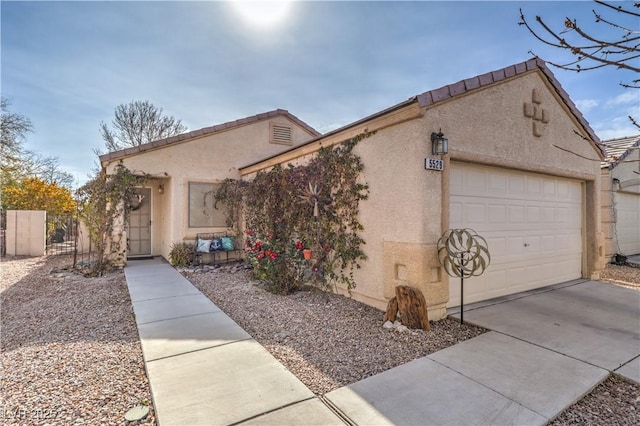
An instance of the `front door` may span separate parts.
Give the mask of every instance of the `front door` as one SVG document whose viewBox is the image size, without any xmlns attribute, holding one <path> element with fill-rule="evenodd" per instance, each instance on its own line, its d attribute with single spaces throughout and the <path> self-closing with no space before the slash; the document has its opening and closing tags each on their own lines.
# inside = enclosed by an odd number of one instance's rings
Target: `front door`
<svg viewBox="0 0 640 426">
<path fill-rule="evenodd" d="M 139 188 L 135 190 L 136 196 L 131 201 L 131 209 L 127 233 L 128 239 L 128 257 L 151 256 L 151 189 L 147 188 Z"/>
</svg>

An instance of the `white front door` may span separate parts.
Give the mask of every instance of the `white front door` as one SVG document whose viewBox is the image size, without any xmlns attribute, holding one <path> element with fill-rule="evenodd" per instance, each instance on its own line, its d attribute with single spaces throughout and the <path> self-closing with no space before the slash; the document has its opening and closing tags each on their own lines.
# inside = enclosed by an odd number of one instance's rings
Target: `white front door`
<svg viewBox="0 0 640 426">
<path fill-rule="evenodd" d="M 465 279 L 464 292 L 464 304 L 479 301 L 566 281 L 581 277 L 582 263 L 582 190 L 581 182 L 557 177 L 520 171 L 452 162 L 450 177 L 450 228 L 470 228 L 486 239 L 491 257 L 491 264 L 482 276 Z M 460 306 L 460 278 L 450 278 L 450 298 L 448 306 Z"/>
</svg>

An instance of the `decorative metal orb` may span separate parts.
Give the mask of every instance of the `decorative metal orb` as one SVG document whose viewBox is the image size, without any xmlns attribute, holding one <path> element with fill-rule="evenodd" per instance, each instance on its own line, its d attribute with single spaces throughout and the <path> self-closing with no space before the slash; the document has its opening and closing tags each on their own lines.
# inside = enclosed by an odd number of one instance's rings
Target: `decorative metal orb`
<svg viewBox="0 0 640 426">
<path fill-rule="evenodd" d="M 449 276 L 462 278 L 481 275 L 490 264 L 490 256 L 486 240 L 471 229 L 467 228 L 463 229 L 453 229 L 447 230 L 439 240 L 437 245 L 438 257 L 439 261 Z"/>
</svg>

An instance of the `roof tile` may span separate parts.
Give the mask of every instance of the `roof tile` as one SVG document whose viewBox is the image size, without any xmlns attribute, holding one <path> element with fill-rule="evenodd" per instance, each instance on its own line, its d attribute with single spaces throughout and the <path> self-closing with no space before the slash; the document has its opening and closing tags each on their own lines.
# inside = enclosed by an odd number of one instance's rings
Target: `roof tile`
<svg viewBox="0 0 640 426">
<path fill-rule="evenodd" d="M 449 92 L 452 97 L 463 93 L 466 92 L 466 89 L 464 81 L 459 81 L 461 82 L 458 82 L 448 86 L 449 90 Z"/>
<path fill-rule="evenodd" d="M 605 160 L 601 163 L 601 167 L 604 168 L 608 167 L 612 169 L 616 167 L 621 162 L 635 149 L 640 149 L 640 134 L 638 135 L 625 137 L 607 140 L 602 143 L 604 145 L 606 152 Z"/>
<path fill-rule="evenodd" d="M 476 88 L 480 87 L 480 81 L 478 76 L 472 78 L 464 80 L 464 83 L 466 90 L 472 90 Z"/>
<path fill-rule="evenodd" d="M 417 98 L 421 106 L 426 106 L 430 105 L 434 103 L 431 92 L 429 92 L 431 91 L 420 94 Z"/>
<path fill-rule="evenodd" d="M 447 99 L 451 97 L 448 86 L 445 86 L 438 89 L 432 90 L 431 93 L 434 103 L 440 101 Z"/>
<path fill-rule="evenodd" d="M 515 66 L 511 66 L 504 68 L 505 78 L 509 78 L 514 76 L 516 75 L 516 71 Z"/>
<path fill-rule="evenodd" d="M 497 70 L 490 73 L 492 77 L 494 82 L 500 81 L 505 79 L 506 78 L 504 69 L 499 69 L 501 70 Z"/>
</svg>

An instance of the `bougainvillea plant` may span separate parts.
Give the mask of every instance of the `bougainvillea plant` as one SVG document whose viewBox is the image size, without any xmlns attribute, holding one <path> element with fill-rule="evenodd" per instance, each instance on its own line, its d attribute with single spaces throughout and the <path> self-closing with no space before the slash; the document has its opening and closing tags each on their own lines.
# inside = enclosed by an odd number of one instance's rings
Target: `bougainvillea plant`
<svg viewBox="0 0 640 426">
<path fill-rule="evenodd" d="M 358 220 L 359 202 L 368 198 L 368 185 L 360 180 L 364 167 L 360 158 L 353 151 L 358 142 L 372 134 L 367 132 L 340 144 L 321 148 L 307 164 L 300 166 L 275 166 L 271 170 L 258 172 L 252 181 L 225 180 L 216 194 L 216 203 L 224 203 L 227 207 L 229 225 L 239 229 L 241 217 L 248 231 L 245 252 L 247 261 L 254 266 L 254 273 L 257 278 L 267 281 L 274 292 L 289 293 L 298 289 L 310 280 L 329 289 L 341 284 L 349 291 L 355 287 L 353 272 L 366 257 L 362 247 L 365 243 L 359 234 L 364 229 Z M 312 250 L 312 258 L 306 262 L 302 254 L 304 249 Z"/>
</svg>

